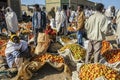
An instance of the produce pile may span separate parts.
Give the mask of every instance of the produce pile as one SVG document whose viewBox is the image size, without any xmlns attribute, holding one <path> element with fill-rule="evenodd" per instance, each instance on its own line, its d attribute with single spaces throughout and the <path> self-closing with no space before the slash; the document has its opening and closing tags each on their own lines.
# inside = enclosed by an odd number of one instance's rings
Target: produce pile
<svg viewBox="0 0 120 80">
<path fill-rule="evenodd" d="M 25 29 L 21 31 L 21 34 L 29 34 L 30 32 L 30 30 Z"/>
<path fill-rule="evenodd" d="M 114 50 L 110 50 L 104 53 L 103 55 L 109 64 L 110 63 L 120 62 L 120 49 L 115 49 L 117 50 L 112 49 Z"/>
<path fill-rule="evenodd" d="M 4 40 L 0 40 L 0 56 L 5 56 L 6 43 L 8 41 Z"/>
<path fill-rule="evenodd" d="M 31 31 L 32 27 L 32 23 L 30 22 L 28 23 L 19 23 L 19 27 L 20 31 L 18 31 L 18 33 L 24 35 L 28 35 L 29 37 L 28 38 L 29 40 L 33 38 L 32 29 Z"/>
<path fill-rule="evenodd" d="M 19 26 L 17 27 L 22 28 L 29 29 L 29 31 L 32 27 L 32 23 L 30 22 L 27 23 L 23 22 L 18 24 Z"/>
<path fill-rule="evenodd" d="M 64 43 L 66 43 L 70 41 L 72 40 L 70 38 L 66 36 L 62 36 L 61 39 Z"/>
<path fill-rule="evenodd" d="M 109 42 L 104 40 L 103 42 L 102 40 L 102 47 L 101 52 L 103 55 L 106 51 L 111 49 L 110 43 Z"/>
<path fill-rule="evenodd" d="M 120 80 L 120 74 L 116 71 L 102 64 L 96 64 L 98 63 L 94 64 L 86 64 L 81 67 L 79 71 L 79 76 L 80 80 L 94 80 L 99 77 L 103 76 L 108 80 Z"/>
<path fill-rule="evenodd" d="M 78 44 L 69 44 L 63 47 L 59 50 L 61 52 L 67 50 L 65 49 L 69 49 L 71 52 L 75 60 L 82 59 L 85 57 L 86 52 L 87 51 Z"/>
<path fill-rule="evenodd" d="M 55 62 L 58 63 L 64 63 L 64 61 L 63 57 L 51 54 L 47 53 L 43 54 L 42 54 L 32 60 L 35 61 L 36 61 L 44 63 L 48 60 L 53 63 Z"/>
<path fill-rule="evenodd" d="M 6 40 L 1 40 L 0 38 L 0 46 L 4 45 L 6 42 Z"/>
<path fill-rule="evenodd" d="M 74 39 L 77 39 L 77 37 L 76 33 L 74 33 L 67 36 Z"/>
<path fill-rule="evenodd" d="M 75 27 L 70 27 L 72 26 L 68 27 L 67 26 L 67 30 L 71 32 L 74 32 L 75 31 Z"/>
</svg>

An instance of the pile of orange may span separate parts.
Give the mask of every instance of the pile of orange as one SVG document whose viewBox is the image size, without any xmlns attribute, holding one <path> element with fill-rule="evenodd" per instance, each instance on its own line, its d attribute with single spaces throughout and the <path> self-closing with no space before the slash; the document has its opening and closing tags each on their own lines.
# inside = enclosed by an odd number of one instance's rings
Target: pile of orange
<svg viewBox="0 0 120 80">
<path fill-rule="evenodd" d="M 0 56 L 5 56 L 6 43 L 8 41 L 4 40 L 0 40 Z"/>
<path fill-rule="evenodd" d="M 53 63 L 55 62 L 60 63 L 64 63 L 64 61 L 63 57 L 60 56 L 47 53 L 43 54 L 42 54 L 37 57 L 33 59 L 33 61 L 37 61 L 42 62 L 44 63 L 48 60 Z"/>
<path fill-rule="evenodd" d="M 112 49 L 114 50 L 109 50 L 103 54 L 103 55 L 107 61 L 107 62 L 112 63 L 119 62 L 120 60 L 120 49 L 114 49 L 116 50 Z"/>
<path fill-rule="evenodd" d="M 104 54 L 106 51 L 111 49 L 110 43 L 109 42 L 104 40 L 103 42 L 102 40 L 102 45 L 101 54 Z"/>
<path fill-rule="evenodd" d="M 81 67 L 79 71 L 79 76 L 80 80 L 94 80 L 99 77 L 103 76 L 108 80 L 120 80 L 120 74 L 116 71 L 102 64 L 96 64 L 98 63 L 94 64 L 86 64 Z"/>
<path fill-rule="evenodd" d="M 70 27 L 67 28 L 67 30 L 71 32 L 76 30 L 74 28 L 70 26 Z"/>
<path fill-rule="evenodd" d="M 61 39 L 62 41 L 66 43 L 72 40 L 70 38 L 66 36 L 62 36 Z"/>
</svg>

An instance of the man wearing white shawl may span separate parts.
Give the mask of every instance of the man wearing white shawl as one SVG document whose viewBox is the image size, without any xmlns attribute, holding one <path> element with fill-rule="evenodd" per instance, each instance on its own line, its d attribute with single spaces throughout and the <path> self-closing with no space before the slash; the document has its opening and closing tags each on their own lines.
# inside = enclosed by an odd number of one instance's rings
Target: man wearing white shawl
<svg viewBox="0 0 120 80">
<path fill-rule="evenodd" d="M 7 7 L 6 10 L 5 18 L 8 30 L 12 33 L 16 33 L 18 30 L 18 20 L 15 12 L 9 7 Z"/>
</svg>

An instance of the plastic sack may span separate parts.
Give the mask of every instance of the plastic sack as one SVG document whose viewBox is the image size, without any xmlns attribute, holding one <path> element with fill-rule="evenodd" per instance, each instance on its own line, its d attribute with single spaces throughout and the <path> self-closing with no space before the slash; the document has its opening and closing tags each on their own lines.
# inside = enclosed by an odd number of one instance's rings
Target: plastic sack
<svg viewBox="0 0 120 80">
<path fill-rule="evenodd" d="M 85 40 L 87 41 L 84 41 L 84 47 L 87 51 L 88 47 L 89 40 Z"/>
<path fill-rule="evenodd" d="M 85 62 L 81 59 L 77 59 L 76 61 L 71 51 L 69 50 L 71 49 L 65 49 L 65 50 L 61 52 L 61 51 L 58 50 L 58 53 L 62 56 L 66 58 L 68 57 L 70 59 L 71 63 L 72 64 L 80 62 Z"/>
<path fill-rule="evenodd" d="M 71 53 L 72 52 L 68 49 L 63 50 L 65 51 L 59 51 L 58 49 L 58 53 L 65 58 L 68 57 L 72 56 L 70 55 Z"/>
<path fill-rule="evenodd" d="M 94 80 L 108 80 L 103 76 L 99 77 Z"/>
<path fill-rule="evenodd" d="M 70 41 L 66 42 L 65 42 L 60 38 L 59 37 L 59 42 L 64 46 L 69 44 L 73 44 L 77 42 L 77 39 L 71 39 Z"/>
<path fill-rule="evenodd" d="M 61 56 L 61 52 L 63 54 L 65 54 L 69 52 L 70 54 L 70 56 L 69 56 L 74 62 L 78 62 L 85 58 L 86 52 L 86 51 L 83 47 L 78 44 L 70 44 L 66 45 L 59 50 L 58 49 L 58 54 L 59 52 Z M 67 50 L 65 49 L 69 49 L 69 51 L 65 51 Z"/>
<path fill-rule="evenodd" d="M 80 80 L 78 77 L 78 73 L 79 72 L 75 71 L 73 72 L 72 73 L 72 80 Z"/>
</svg>

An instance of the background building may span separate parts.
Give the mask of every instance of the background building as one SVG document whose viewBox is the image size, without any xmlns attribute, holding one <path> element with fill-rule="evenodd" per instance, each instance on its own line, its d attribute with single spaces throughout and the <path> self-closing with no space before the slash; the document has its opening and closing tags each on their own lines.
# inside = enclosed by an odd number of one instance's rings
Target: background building
<svg viewBox="0 0 120 80">
<path fill-rule="evenodd" d="M 33 5 L 29 5 L 21 4 L 21 11 L 24 12 L 24 11 L 27 13 L 27 17 L 28 15 L 31 16 L 33 15 L 34 8 Z M 41 4 L 39 6 L 42 8 L 46 6 Z"/>
<path fill-rule="evenodd" d="M 55 7 L 61 7 L 65 9 L 67 9 L 70 5 L 72 7 L 73 5 L 76 10 L 77 6 L 77 5 L 82 4 L 85 6 L 94 7 L 95 5 L 95 3 L 87 0 L 46 0 L 46 10 L 49 11 L 51 11 L 49 10 L 53 7 L 57 8 Z"/>
<path fill-rule="evenodd" d="M 33 6 L 31 5 L 26 5 L 22 4 L 21 7 L 22 14 L 24 12 L 26 12 L 27 16 L 29 15 L 32 16 L 33 14 Z"/>
</svg>

